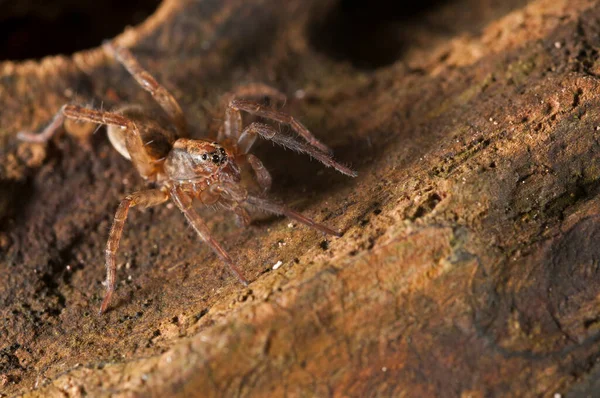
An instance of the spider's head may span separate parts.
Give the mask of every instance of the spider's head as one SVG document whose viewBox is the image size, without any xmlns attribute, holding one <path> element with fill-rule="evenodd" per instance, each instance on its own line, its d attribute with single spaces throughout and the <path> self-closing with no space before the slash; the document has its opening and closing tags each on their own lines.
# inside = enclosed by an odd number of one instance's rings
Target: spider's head
<svg viewBox="0 0 600 398">
<path fill-rule="evenodd" d="M 171 179 L 178 180 L 192 180 L 200 178 L 208 177 L 218 172 L 228 164 L 229 158 L 227 151 L 220 145 L 214 142 L 202 140 L 178 139 L 174 144 L 165 162 L 165 170 Z"/>
</svg>

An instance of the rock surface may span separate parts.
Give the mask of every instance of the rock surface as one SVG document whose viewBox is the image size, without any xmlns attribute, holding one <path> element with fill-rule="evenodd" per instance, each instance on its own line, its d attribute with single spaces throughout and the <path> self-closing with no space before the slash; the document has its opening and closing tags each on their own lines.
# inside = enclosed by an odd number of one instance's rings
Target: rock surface
<svg viewBox="0 0 600 398">
<path fill-rule="evenodd" d="M 339 176 L 302 157 L 264 144 L 257 152 L 274 175 L 273 195 L 314 218 L 345 230 L 343 238 L 329 238 L 284 219 L 260 218 L 248 229 L 237 229 L 232 218 L 219 212 L 203 212 L 212 229 L 253 283 L 243 289 L 186 225 L 181 214 L 168 206 L 130 214 L 120 252 L 119 286 L 112 310 L 100 318 L 96 314 L 103 292 L 103 251 L 113 213 L 121 196 L 143 186 L 128 162 L 110 147 L 103 130 L 92 136 L 84 126 L 69 125 L 47 148 L 15 141 L 18 130 L 42 128 L 64 102 L 95 104 L 109 109 L 125 102 L 151 104 L 151 100 L 120 67 L 96 50 L 26 62 L 0 64 L 0 309 L 0 396 L 267 396 L 554 396 L 587 396 L 598 385 L 600 341 L 600 99 L 600 4 L 590 0 L 485 1 L 467 0 L 425 2 L 423 10 L 404 9 L 402 18 L 381 6 L 388 17 L 376 23 L 376 11 L 363 17 L 345 1 L 166 0 L 152 18 L 118 37 L 179 98 L 197 137 L 206 135 L 222 115 L 222 94 L 243 83 L 266 82 L 290 96 L 285 108 L 334 149 L 337 158 L 359 170 L 356 180 Z"/>
</svg>

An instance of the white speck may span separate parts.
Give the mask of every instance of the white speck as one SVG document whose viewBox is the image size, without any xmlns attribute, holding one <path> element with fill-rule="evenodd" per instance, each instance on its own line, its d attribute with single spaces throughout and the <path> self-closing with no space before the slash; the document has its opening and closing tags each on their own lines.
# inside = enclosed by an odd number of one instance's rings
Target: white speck
<svg viewBox="0 0 600 398">
<path fill-rule="evenodd" d="M 383 366 L 385 367 L 383 367 L 380 369 L 384 372 L 387 372 L 387 367 Z"/>
<path fill-rule="evenodd" d="M 555 393 L 554 396 L 554 398 L 561 398 L 562 397 L 560 393 Z"/>
<path fill-rule="evenodd" d="M 558 41 L 554 43 L 554 47 L 558 49 L 560 49 L 562 46 L 561 42 Z"/>
<path fill-rule="evenodd" d="M 169 203 L 165 206 L 168 207 L 166 208 L 170 210 L 174 208 L 174 207 L 173 203 Z"/>
<path fill-rule="evenodd" d="M 290 222 L 291 223 L 288 223 L 287 227 L 290 228 L 294 228 L 294 224 Z"/>
<path fill-rule="evenodd" d="M 598 131 L 600 131 L 600 126 L 597 126 L 596 129 Z"/>
<path fill-rule="evenodd" d="M 130 269 L 131 267 L 131 262 L 128 261 L 125 265 L 126 270 L 127 269 Z"/>
<path fill-rule="evenodd" d="M 67 271 L 71 271 L 71 266 L 69 265 L 67 265 L 66 268 Z"/>
<path fill-rule="evenodd" d="M 166 357 L 166 361 L 167 363 L 171 363 L 172 362 L 172 358 L 170 355 Z"/>
<path fill-rule="evenodd" d="M 297 99 L 303 99 L 305 97 L 306 93 L 304 90 L 300 89 L 296 91 L 295 94 L 294 94 Z"/>
<path fill-rule="evenodd" d="M 281 247 L 286 245 L 286 242 L 284 241 L 278 241 L 278 247 Z"/>
<path fill-rule="evenodd" d="M 131 281 L 132 280 L 132 276 L 130 274 L 127 278 L 127 280 Z"/>
<path fill-rule="evenodd" d="M 272 268 L 273 270 L 277 270 L 283 263 L 280 259 L 276 264 L 274 264 Z"/>
</svg>

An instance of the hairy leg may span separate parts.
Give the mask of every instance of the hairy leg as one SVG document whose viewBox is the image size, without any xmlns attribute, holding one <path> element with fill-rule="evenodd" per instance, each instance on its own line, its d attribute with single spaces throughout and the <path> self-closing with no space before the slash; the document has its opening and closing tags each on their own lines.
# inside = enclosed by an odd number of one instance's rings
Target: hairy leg
<svg viewBox="0 0 600 398">
<path fill-rule="evenodd" d="M 243 111 L 261 117 L 289 125 L 293 130 L 312 146 L 325 153 L 330 153 L 331 151 L 328 147 L 313 136 L 307 128 L 290 115 L 264 106 L 254 101 L 239 99 L 235 99 L 230 102 L 229 107 L 234 111 Z"/>
<path fill-rule="evenodd" d="M 234 213 L 236 217 L 236 222 L 239 227 L 247 227 L 249 226 L 251 222 L 251 218 L 249 214 L 246 209 L 242 207 L 238 204 L 234 204 L 231 208 L 231 209 Z"/>
<path fill-rule="evenodd" d="M 54 135 L 62 126 L 65 120 L 64 109 L 67 105 L 64 105 L 55 115 L 53 119 L 49 125 L 39 134 L 30 132 L 22 131 L 17 134 L 17 138 L 21 140 L 26 142 L 41 143 L 45 143 L 51 139 Z"/>
<path fill-rule="evenodd" d="M 106 293 L 99 312 L 101 314 L 105 312 L 109 304 L 116 285 L 116 255 L 126 219 L 130 208 L 136 206 L 143 208 L 154 206 L 163 203 L 169 199 L 168 194 L 161 190 L 155 189 L 153 190 L 139 191 L 126 196 L 121 202 L 114 217 L 114 220 L 109 235 L 105 252 L 107 273 L 106 284 Z"/>
<path fill-rule="evenodd" d="M 343 235 L 340 231 L 336 231 L 305 216 L 285 206 L 257 197 L 249 195 L 245 201 L 250 205 L 271 213 L 282 215 L 295 220 L 310 227 L 330 235 L 333 235 L 339 237 Z"/>
<path fill-rule="evenodd" d="M 173 201 L 182 212 L 190 224 L 202 240 L 207 243 L 216 254 L 227 264 L 231 271 L 242 284 L 246 286 L 248 285 L 248 281 L 243 276 L 229 255 L 212 236 L 209 229 L 197 213 L 192 206 L 192 199 L 178 188 L 171 188 L 170 195 Z"/>
<path fill-rule="evenodd" d="M 285 94 L 273 87 L 262 83 L 250 83 L 235 87 L 232 91 L 227 93 L 222 96 L 222 100 L 227 104 L 234 99 L 249 99 L 258 100 L 266 98 L 280 102 L 285 102 L 287 98 Z"/>
<path fill-rule="evenodd" d="M 336 231 L 305 216 L 285 206 L 272 202 L 268 200 L 250 195 L 242 188 L 232 183 L 219 183 L 211 185 L 210 189 L 213 194 L 220 194 L 225 200 L 236 202 L 240 204 L 245 203 L 268 212 L 286 216 L 310 227 L 330 235 L 341 236 L 341 232 Z"/>
<path fill-rule="evenodd" d="M 65 117 L 78 121 L 84 121 L 118 127 L 124 130 L 125 135 L 125 143 L 132 162 L 142 177 L 146 179 L 155 175 L 156 171 L 156 166 L 155 161 L 147 152 L 142 141 L 139 130 L 136 124 L 126 117 L 120 114 L 110 112 L 94 110 L 74 105 L 68 105 L 62 108 Z"/>
<path fill-rule="evenodd" d="M 221 142 L 228 138 L 237 141 L 242 131 L 241 115 L 237 111 L 237 114 L 231 113 L 232 109 L 228 106 L 233 99 L 248 99 L 259 100 L 263 98 L 268 98 L 282 103 L 286 101 L 286 96 L 277 89 L 261 83 L 251 83 L 234 88 L 234 90 L 223 95 L 219 102 L 220 109 L 226 106 L 226 114 L 223 129 L 218 132 L 217 141 Z"/>
<path fill-rule="evenodd" d="M 253 123 L 244 129 L 239 139 L 239 150 L 242 151 L 250 146 L 249 142 L 253 143 L 257 136 L 264 138 L 292 150 L 309 155 L 328 167 L 332 167 L 341 173 L 352 177 L 356 177 L 357 173 L 349 168 L 336 162 L 331 156 L 314 148 L 313 146 L 300 142 L 289 136 L 283 134 L 279 132 L 272 127 L 261 123 Z"/>
<path fill-rule="evenodd" d="M 187 137 L 187 125 L 185 117 L 180 106 L 174 97 L 167 89 L 157 82 L 155 78 L 141 66 L 137 60 L 128 49 L 114 46 L 107 41 L 103 46 L 105 50 L 127 69 L 127 70 L 134 78 L 142 88 L 149 92 L 170 118 L 176 127 L 180 137 Z"/>
<path fill-rule="evenodd" d="M 114 126 L 123 130 L 126 134 L 125 144 L 134 165 L 143 178 L 149 178 L 155 175 L 156 171 L 155 160 L 150 157 L 146 151 L 142 142 L 138 128 L 134 122 L 120 114 L 103 111 L 99 111 L 75 105 L 64 105 L 59 111 L 50 124 L 38 135 L 27 132 L 20 132 L 17 138 L 31 142 L 47 142 L 55 133 L 66 118 L 76 121 L 87 122 L 102 124 L 109 126 Z"/>
<path fill-rule="evenodd" d="M 247 154 L 246 159 L 252 168 L 256 176 L 256 180 L 260 186 L 265 192 L 269 190 L 272 184 L 272 178 L 269 172 L 264 166 L 260 160 L 255 155 L 251 154 Z"/>
</svg>

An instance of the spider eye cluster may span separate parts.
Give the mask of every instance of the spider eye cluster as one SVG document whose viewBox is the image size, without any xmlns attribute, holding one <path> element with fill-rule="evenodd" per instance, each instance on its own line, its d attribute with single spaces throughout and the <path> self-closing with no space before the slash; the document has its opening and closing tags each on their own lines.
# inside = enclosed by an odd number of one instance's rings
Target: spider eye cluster
<svg viewBox="0 0 600 398">
<path fill-rule="evenodd" d="M 200 158 L 204 161 L 210 161 L 216 165 L 220 165 L 225 163 L 228 159 L 227 154 L 224 148 L 220 147 L 217 147 L 214 151 L 210 152 L 203 153 Z"/>
</svg>

